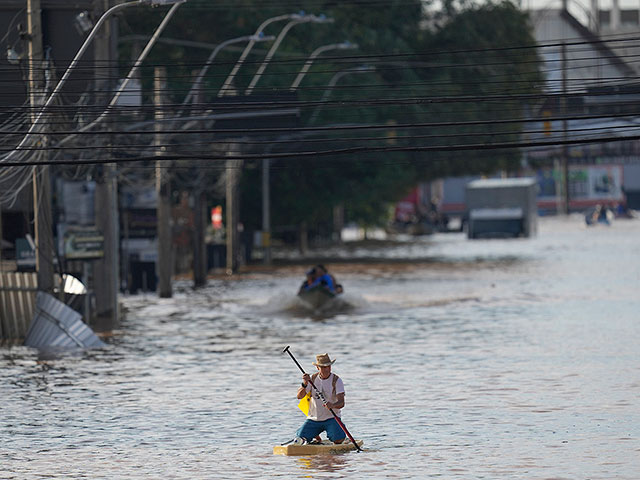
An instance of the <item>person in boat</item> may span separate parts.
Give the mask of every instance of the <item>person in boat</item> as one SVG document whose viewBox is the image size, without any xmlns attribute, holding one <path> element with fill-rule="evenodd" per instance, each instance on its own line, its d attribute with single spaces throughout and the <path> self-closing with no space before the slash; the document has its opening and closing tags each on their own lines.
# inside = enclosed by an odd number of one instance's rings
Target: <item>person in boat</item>
<svg viewBox="0 0 640 480">
<path fill-rule="evenodd" d="M 328 271 L 324 265 L 319 264 L 314 267 L 317 273 L 317 283 L 328 290 L 332 293 L 336 293 L 334 277 L 328 273 Z"/>
<path fill-rule="evenodd" d="M 340 286 L 340 292 L 337 291 L 334 279 L 323 265 L 320 264 L 307 271 L 307 278 L 301 287 L 299 291 L 306 291 L 317 287 L 321 287 L 333 294 L 342 292 L 342 286 Z"/>
<path fill-rule="evenodd" d="M 324 281 L 327 285 L 330 284 L 333 286 L 333 293 L 338 294 L 343 293 L 344 290 L 342 285 L 337 282 L 334 275 L 328 272 L 325 266 L 321 264 L 316 265 L 315 269 L 320 272 L 321 276 L 326 276 Z M 325 285 L 324 284 L 321 279 L 321 284 Z"/>
<path fill-rule="evenodd" d="M 304 282 L 302 284 L 300 288 L 298 293 L 309 290 L 314 283 L 316 276 L 316 269 L 314 268 L 310 268 L 306 273 L 306 278 Z"/>
<path fill-rule="evenodd" d="M 312 375 L 305 373 L 302 377 L 302 382 L 297 392 L 297 398 L 301 399 L 310 393 L 311 395 L 307 418 L 295 435 L 307 443 L 320 442 L 320 434 L 325 431 L 330 441 L 337 444 L 342 443 L 347 436 L 329 409 L 330 407 L 337 417 L 341 417 L 341 410 L 345 404 L 345 391 L 342 379 L 332 372 L 332 366 L 334 362 L 327 353 L 316 355 L 316 360 L 313 364 L 319 370 Z M 312 381 L 316 388 L 311 386 Z"/>
</svg>

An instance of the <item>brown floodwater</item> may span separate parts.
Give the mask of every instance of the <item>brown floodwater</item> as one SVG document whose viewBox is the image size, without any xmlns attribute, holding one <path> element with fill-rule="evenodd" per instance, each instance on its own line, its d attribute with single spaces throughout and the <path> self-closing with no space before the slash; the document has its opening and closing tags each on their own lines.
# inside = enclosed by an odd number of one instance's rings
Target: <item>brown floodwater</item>
<svg viewBox="0 0 640 480">
<path fill-rule="evenodd" d="M 307 311 L 294 298 L 305 267 L 289 266 L 210 280 L 207 287 L 194 292 L 187 283 L 178 283 L 171 300 L 149 295 L 123 297 L 124 315 L 121 327 L 106 338 L 107 348 L 48 356 L 26 347 L 0 347 L 0 479 L 84 478 L 171 479 L 355 478 L 366 479 L 444 478 L 449 479 L 638 479 L 640 470 L 640 220 L 617 221 L 609 227 L 585 228 L 578 216 L 567 219 L 542 218 L 539 235 L 532 239 L 470 241 L 457 233 L 362 247 L 341 247 L 325 252 L 331 258 L 343 260 L 328 265 L 345 287 L 344 305 L 323 315 Z M 294 399 L 301 374 L 288 356 L 281 353 L 286 344 L 305 368 L 311 370 L 314 354 L 328 352 L 337 359 L 333 369 L 345 381 L 346 403 L 342 417 L 353 435 L 365 441 L 362 453 L 297 458 L 272 455 L 272 446 L 290 440 L 303 419 Z"/>
</svg>

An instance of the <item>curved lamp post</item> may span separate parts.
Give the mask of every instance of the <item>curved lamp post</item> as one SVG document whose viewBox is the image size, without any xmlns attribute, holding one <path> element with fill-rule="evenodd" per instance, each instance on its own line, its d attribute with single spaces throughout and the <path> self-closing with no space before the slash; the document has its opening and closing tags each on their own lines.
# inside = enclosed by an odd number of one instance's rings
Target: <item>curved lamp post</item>
<svg viewBox="0 0 640 480">
<path fill-rule="evenodd" d="M 294 26 L 301 23 L 330 23 L 334 21 L 332 18 L 328 18 L 323 15 L 319 16 L 311 15 L 301 15 L 292 20 L 283 27 L 276 40 L 267 54 L 265 58 L 252 79 L 244 95 L 250 95 L 261 77 L 268 64 L 279 47 L 282 41 L 290 29 Z"/>
<path fill-rule="evenodd" d="M 312 125 L 317 118 L 321 109 L 337 83 L 341 78 L 347 75 L 354 74 L 370 73 L 375 71 L 375 67 L 365 65 L 348 69 L 336 73 L 332 78 L 328 84 L 319 103 L 312 114 L 308 123 Z"/>
<path fill-rule="evenodd" d="M 235 38 L 227 40 L 219 44 L 211 53 L 202 69 L 200 71 L 185 99 L 182 103 L 182 108 L 191 101 L 200 85 L 204 77 L 216 56 L 222 49 L 231 44 L 249 41 L 256 43 L 260 42 L 271 41 L 276 38 L 273 36 L 255 35 L 255 34 Z"/>
<path fill-rule="evenodd" d="M 271 246 L 270 242 L 271 232 L 270 205 L 270 159 L 265 157 L 262 161 L 262 225 L 264 244 L 264 254 L 263 261 L 266 265 L 271 263 Z M 365 65 L 344 70 L 335 74 L 330 81 L 324 93 L 320 103 L 314 111 L 310 119 L 309 124 L 313 123 L 317 117 L 322 106 L 337 83 L 342 77 L 350 74 L 365 73 L 369 73 L 375 71 L 375 67 Z"/>
<path fill-rule="evenodd" d="M 104 111 L 93 121 L 78 130 L 78 134 L 87 131 L 99 123 L 110 113 L 128 84 L 134 77 L 137 73 L 142 63 L 155 44 L 157 40 L 175 12 L 180 5 L 187 0 L 151 0 L 151 4 L 155 5 L 168 4 L 173 3 L 172 7 L 162 21 L 128 73 L 116 90 L 111 100 Z M 67 137 L 57 145 L 62 145 L 64 140 L 65 144 L 69 137 Z"/>
<path fill-rule="evenodd" d="M 231 90 L 231 85 L 235 76 L 247 57 L 256 42 L 252 38 L 247 45 L 236 63 L 220 89 L 218 93 L 218 97 L 230 94 Z M 263 34 L 263 30 L 270 24 L 279 21 L 292 19 L 300 16 L 300 14 L 287 14 L 270 18 L 264 21 L 258 28 L 254 34 L 253 37 L 259 36 Z"/>
<path fill-rule="evenodd" d="M 116 5 L 105 11 L 96 23 L 55 87 L 38 113 L 31 126 L 19 144 L 2 160 L 9 160 L 16 152 L 22 148 L 36 128 L 39 125 L 44 113 L 58 96 L 62 88 L 84 54 L 99 30 L 109 17 L 121 10 L 128 7 L 146 4 L 155 6 L 173 4 L 172 11 L 176 8 L 187 0 L 134 0 L 132 1 Z M 115 103 L 121 92 L 126 86 L 127 80 L 125 80 L 109 106 Z M 150 49 L 150 44 L 146 46 Z"/>
<path fill-rule="evenodd" d="M 311 66 L 317 57 L 324 52 L 332 50 L 336 50 L 357 49 L 358 45 L 347 41 L 342 43 L 336 44 L 331 44 L 319 47 L 311 53 L 304 65 L 301 69 L 294 81 L 290 87 L 290 91 L 295 91 L 298 87 L 302 80 L 309 70 Z"/>
<path fill-rule="evenodd" d="M 264 255 L 263 260 L 265 264 L 271 264 L 271 248 L 270 244 L 271 236 L 270 203 L 270 159 L 265 157 L 262 161 L 262 225 L 264 249 Z M 310 68 L 316 58 L 321 54 L 327 51 L 333 50 L 356 49 L 358 46 L 347 41 L 342 43 L 325 45 L 317 48 L 312 52 L 301 69 L 291 86 L 289 91 L 295 91 Z"/>
</svg>

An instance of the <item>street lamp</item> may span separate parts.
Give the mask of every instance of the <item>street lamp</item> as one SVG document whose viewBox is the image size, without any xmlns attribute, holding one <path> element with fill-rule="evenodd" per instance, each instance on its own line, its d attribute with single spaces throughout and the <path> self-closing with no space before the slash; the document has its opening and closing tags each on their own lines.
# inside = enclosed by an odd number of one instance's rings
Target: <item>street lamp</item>
<svg viewBox="0 0 640 480">
<path fill-rule="evenodd" d="M 273 17 L 266 20 L 259 26 L 254 34 L 254 36 L 262 35 L 265 28 L 272 23 L 284 20 L 289 20 L 298 23 L 298 20 L 305 18 L 309 19 L 304 21 L 319 21 L 329 21 L 323 16 L 307 15 L 303 12 L 293 14 L 287 14 Z M 223 84 L 218 93 L 218 97 L 220 97 L 233 94 L 231 85 L 238 71 L 246 59 L 254 45 L 255 41 L 251 40 L 245 48 L 235 65 Z M 273 46 L 270 51 L 272 56 L 274 51 Z M 280 43 L 277 39 L 275 43 L 279 44 Z M 291 28 L 289 25 L 285 29 Z M 279 35 L 280 41 L 283 40 Z"/>
<path fill-rule="evenodd" d="M 59 81 L 32 123 L 29 129 L 19 144 L 3 160 L 9 160 L 19 150 L 23 147 L 40 122 L 45 112 L 57 97 L 68 78 L 77 65 L 80 59 L 84 54 L 98 31 L 108 18 L 119 11 L 129 7 L 144 4 L 155 6 L 173 4 L 170 14 L 179 6 L 187 0 L 134 0 L 132 1 L 116 5 L 105 11 L 96 23 Z M 117 100 L 117 98 L 126 85 L 127 78 L 114 98 L 112 104 Z"/>
<path fill-rule="evenodd" d="M 84 11 L 76 15 L 74 20 L 74 24 L 79 33 L 83 35 L 91 30 L 94 26 L 94 24 L 90 17 L 89 11 Z"/>
<path fill-rule="evenodd" d="M 220 89 L 218 93 L 218 98 L 231 93 L 231 85 L 235 76 L 247 57 L 256 42 L 254 40 L 250 40 L 236 63 Z M 270 24 L 275 22 L 294 18 L 297 14 L 286 14 L 267 19 L 257 29 L 253 36 L 259 36 L 263 34 L 263 30 Z"/>
<path fill-rule="evenodd" d="M 262 161 L 262 227 L 264 243 L 264 256 L 263 260 L 265 264 L 271 264 L 271 225 L 270 210 L 271 206 L 270 183 L 270 159 L 265 157 Z M 319 104 L 314 111 L 309 121 L 309 125 L 313 123 L 317 117 L 321 108 L 332 90 L 340 79 L 344 76 L 351 74 L 368 73 L 375 71 L 375 67 L 365 65 L 341 71 L 335 74 L 330 81 L 325 91 Z M 321 47 L 313 53 L 321 53 L 316 51 L 326 47 Z M 294 82 L 296 88 L 300 82 L 298 80 L 297 84 Z M 293 84 L 291 90 L 295 89 Z M 271 144 L 270 148 L 276 144 Z M 310 61 L 314 60 L 310 57 Z"/>
<path fill-rule="evenodd" d="M 332 50 L 336 50 L 357 49 L 359 45 L 353 44 L 348 41 L 342 43 L 336 44 L 331 44 L 319 47 L 311 53 L 307 60 L 295 79 L 290 88 L 290 91 L 295 91 L 298 87 L 302 80 L 309 70 L 315 59 L 322 53 Z"/>
<path fill-rule="evenodd" d="M 370 66 L 366 65 L 356 67 L 347 69 L 336 73 L 332 78 L 328 84 L 319 103 L 312 114 L 310 118 L 308 123 L 311 124 L 317 119 L 320 110 L 324 105 L 331 92 L 339 80 L 343 77 L 350 74 L 356 74 L 369 73 L 375 71 L 375 67 Z"/>
<path fill-rule="evenodd" d="M 264 249 L 264 264 L 271 264 L 271 244 L 270 195 L 270 159 L 265 157 L 262 161 L 262 225 Z M 358 46 L 347 41 L 339 44 L 330 44 L 316 48 L 310 55 L 291 86 L 289 91 L 295 91 L 310 68 L 315 59 L 321 54 L 327 51 L 338 49 L 356 49 Z"/>
<path fill-rule="evenodd" d="M 300 23 L 332 23 L 334 20 L 323 15 L 319 16 L 311 15 L 299 15 L 298 17 L 293 19 L 287 24 L 283 28 L 251 81 L 244 95 L 250 95 L 258 81 L 259 81 L 267 65 L 270 61 L 286 35 L 292 27 Z"/>
<path fill-rule="evenodd" d="M 185 99 L 182 103 L 182 107 L 186 106 L 192 99 L 200 85 L 203 78 L 219 52 L 228 45 L 235 43 L 239 43 L 247 41 L 251 41 L 255 43 L 275 40 L 275 36 L 265 36 L 261 34 L 257 35 L 253 35 L 243 36 L 227 40 L 219 44 L 211 53 L 202 69 L 200 71 Z M 179 117 L 182 112 L 179 112 Z"/>
</svg>

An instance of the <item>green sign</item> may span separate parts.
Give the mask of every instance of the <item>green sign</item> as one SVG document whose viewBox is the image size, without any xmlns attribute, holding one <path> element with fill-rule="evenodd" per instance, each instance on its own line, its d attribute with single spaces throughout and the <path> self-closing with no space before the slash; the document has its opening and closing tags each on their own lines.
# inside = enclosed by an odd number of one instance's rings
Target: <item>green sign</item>
<svg viewBox="0 0 640 480">
<path fill-rule="evenodd" d="M 64 254 L 67 259 L 97 259 L 104 257 L 104 236 L 94 227 L 67 226 L 64 235 Z"/>
</svg>

